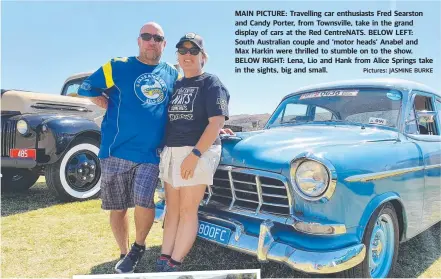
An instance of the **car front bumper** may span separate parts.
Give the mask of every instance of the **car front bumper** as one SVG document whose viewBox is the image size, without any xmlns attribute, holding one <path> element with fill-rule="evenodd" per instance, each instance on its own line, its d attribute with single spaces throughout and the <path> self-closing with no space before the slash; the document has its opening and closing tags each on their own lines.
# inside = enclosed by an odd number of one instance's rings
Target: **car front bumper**
<svg viewBox="0 0 441 279">
<path fill-rule="evenodd" d="M 4 168 L 24 168 L 28 169 L 33 168 L 37 165 L 37 163 L 34 159 L 30 158 L 18 158 L 2 157 L 1 160 L 1 167 Z"/>
<path fill-rule="evenodd" d="M 336 273 L 353 267 L 359 264 L 364 260 L 366 253 L 366 248 L 364 244 L 359 244 L 337 250 L 324 252 L 310 251 L 301 250 L 284 243 L 281 243 L 275 240 L 271 232 L 274 225 L 271 220 L 263 221 L 260 225 L 260 232 L 258 237 L 246 234 L 242 223 L 232 219 L 216 216 L 212 214 L 200 211 L 199 216 L 200 220 L 215 224 L 228 224 L 235 228 L 226 247 L 237 251 L 256 256 L 259 261 L 263 262 L 272 261 L 284 263 L 292 268 L 306 273 L 323 274 L 327 274 Z M 164 215 L 164 209 L 160 207 L 156 207 L 155 221 L 162 222 Z"/>
</svg>

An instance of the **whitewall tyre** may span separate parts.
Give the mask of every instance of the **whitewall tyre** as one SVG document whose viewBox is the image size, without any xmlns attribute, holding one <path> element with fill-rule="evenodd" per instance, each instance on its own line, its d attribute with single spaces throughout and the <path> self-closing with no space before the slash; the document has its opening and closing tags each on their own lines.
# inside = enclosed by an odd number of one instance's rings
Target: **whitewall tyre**
<svg viewBox="0 0 441 279">
<path fill-rule="evenodd" d="M 100 162 L 98 158 L 99 148 L 99 142 L 91 138 L 79 138 L 74 140 L 64 154 L 57 162 L 47 167 L 45 176 L 48 187 L 63 201 L 80 201 L 98 197 L 100 192 L 101 174 Z"/>
</svg>

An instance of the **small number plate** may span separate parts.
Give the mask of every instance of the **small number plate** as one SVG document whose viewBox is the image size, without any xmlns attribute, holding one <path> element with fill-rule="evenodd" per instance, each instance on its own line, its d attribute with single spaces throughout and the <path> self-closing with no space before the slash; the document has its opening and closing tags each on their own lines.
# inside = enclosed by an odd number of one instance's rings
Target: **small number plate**
<svg viewBox="0 0 441 279">
<path fill-rule="evenodd" d="M 200 221 L 197 235 L 202 238 L 204 238 L 224 245 L 228 245 L 231 234 L 232 231 L 228 228 L 227 228 L 213 224 L 202 221 Z"/>
<path fill-rule="evenodd" d="M 13 158 L 31 158 L 35 160 L 36 160 L 36 149 L 10 149 L 10 157 Z"/>
</svg>

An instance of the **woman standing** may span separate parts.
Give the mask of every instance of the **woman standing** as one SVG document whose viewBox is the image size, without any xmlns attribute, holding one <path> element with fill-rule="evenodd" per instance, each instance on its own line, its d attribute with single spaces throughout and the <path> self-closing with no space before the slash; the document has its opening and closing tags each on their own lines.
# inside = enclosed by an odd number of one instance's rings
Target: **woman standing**
<svg viewBox="0 0 441 279">
<path fill-rule="evenodd" d="M 229 92 L 221 82 L 217 76 L 204 72 L 203 69 L 208 57 L 203 45 L 202 37 L 193 33 L 188 33 L 176 44 L 177 50 L 178 62 L 184 73 L 184 78 L 176 82 L 173 95 L 168 108 L 168 122 L 165 148 L 161 154 L 160 171 L 159 177 L 164 180 L 167 207 L 164 226 L 163 241 L 161 256 L 157 261 L 157 271 L 178 271 L 183 260 L 192 247 L 196 238 L 198 227 L 198 209 L 205 192 L 207 185 L 213 184 L 213 176 L 219 163 L 221 152 L 219 133 L 228 117 Z"/>
</svg>

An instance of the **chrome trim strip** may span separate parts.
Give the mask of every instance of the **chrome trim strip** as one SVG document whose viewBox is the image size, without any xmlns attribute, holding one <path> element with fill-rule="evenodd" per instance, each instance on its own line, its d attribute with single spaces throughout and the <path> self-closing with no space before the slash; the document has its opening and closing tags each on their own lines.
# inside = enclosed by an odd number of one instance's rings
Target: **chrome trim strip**
<svg viewBox="0 0 441 279">
<path fill-rule="evenodd" d="M 244 184 L 253 185 L 257 185 L 255 183 L 247 182 L 248 181 L 234 180 L 233 178 L 233 182 L 236 182 Z"/>
<path fill-rule="evenodd" d="M 92 112 L 92 111 L 84 107 L 79 106 L 67 105 L 59 104 L 41 103 L 37 103 L 33 105 L 31 105 L 32 108 L 39 109 L 49 109 L 54 110 L 69 111 L 88 112 Z"/>
<path fill-rule="evenodd" d="M 211 187 L 219 189 L 228 190 L 230 191 L 230 188 L 229 187 L 225 187 L 217 185 L 211 185 Z"/>
<path fill-rule="evenodd" d="M 263 205 L 273 206 L 280 207 L 289 208 L 289 205 L 279 204 L 264 202 Z"/>
<path fill-rule="evenodd" d="M 288 201 L 289 207 L 289 214 L 290 216 L 294 216 L 294 192 L 292 188 L 293 188 L 288 185 L 288 182 L 284 181 L 285 188 L 287 192 Z"/>
<path fill-rule="evenodd" d="M 347 182 L 366 182 L 374 180 L 382 179 L 397 176 L 408 173 L 413 172 L 424 170 L 426 168 L 423 166 L 419 166 L 417 167 L 406 168 L 400 169 L 387 171 L 371 173 L 367 174 L 355 175 L 348 177 L 344 180 Z"/>
<path fill-rule="evenodd" d="M 301 270 L 308 273 L 328 274 L 340 272 L 346 270 L 359 264 L 363 261 L 366 255 L 366 248 L 364 244 L 358 244 L 356 245 L 339 250 L 330 252 L 319 253 L 299 250 L 294 250 L 286 261 L 288 265 L 295 269 Z"/>
<path fill-rule="evenodd" d="M 331 235 L 340 235 L 346 233 L 346 226 L 343 224 L 325 224 L 313 222 L 308 222 L 302 221 L 296 218 L 291 218 L 287 220 L 286 224 L 291 226 L 298 231 L 308 234 L 317 235 L 324 235 L 322 236 Z"/>
<path fill-rule="evenodd" d="M 258 206 L 255 212 L 256 216 L 258 214 L 260 210 L 263 203 L 262 187 L 261 186 L 260 177 L 257 175 L 255 176 L 256 184 L 257 191 L 259 202 Z"/>
<path fill-rule="evenodd" d="M 258 193 L 250 191 L 238 189 L 235 189 L 236 192 L 240 192 L 252 194 L 258 195 Z"/>
<path fill-rule="evenodd" d="M 218 169 L 226 171 L 228 171 L 233 167 L 226 165 L 220 165 L 219 164 Z"/>
<path fill-rule="evenodd" d="M 274 194 L 262 194 L 263 196 L 272 197 L 287 199 L 288 197 L 286 196 Z"/>
<path fill-rule="evenodd" d="M 230 185 L 232 196 L 232 200 L 230 204 L 229 210 L 231 210 L 232 209 L 237 198 L 235 194 L 234 181 L 233 183 L 232 172 L 232 167 L 228 167 L 228 174 L 230 181 Z"/>
<path fill-rule="evenodd" d="M 262 222 L 260 226 L 260 231 L 258 241 L 258 245 L 256 253 L 257 255 L 257 259 L 261 262 L 268 262 L 267 258 L 268 252 L 274 242 L 274 239 L 271 233 L 271 229 L 275 226 L 271 220 L 267 220 L 263 222 Z"/>
<path fill-rule="evenodd" d="M 250 200 L 241 198 L 236 198 L 236 200 L 242 201 L 255 203 L 259 204 L 259 201 L 254 200 Z"/>
<path fill-rule="evenodd" d="M 224 195 L 218 194 L 216 194 L 216 197 L 221 197 L 225 198 L 232 199 L 232 198 L 233 197 Z"/>
<path fill-rule="evenodd" d="M 211 189 L 212 185 L 208 185 L 208 196 L 206 200 L 205 199 L 205 204 L 206 206 L 209 202 L 213 194 L 212 187 Z"/>
<path fill-rule="evenodd" d="M 274 185 L 261 184 L 262 187 L 272 188 L 281 189 L 285 189 L 285 188 L 284 186 Z"/>
<path fill-rule="evenodd" d="M 228 170 L 228 168 L 230 168 L 235 172 L 236 172 L 253 175 L 259 175 L 263 177 L 272 178 L 278 180 L 286 179 L 283 175 L 275 173 L 263 171 L 262 170 L 250 169 L 241 167 L 237 167 L 224 165 L 221 165 L 217 168 L 223 170 Z"/>
<path fill-rule="evenodd" d="M 441 164 L 435 164 L 427 166 L 425 168 L 426 171 L 427 169 L 440 168 L 441 166 Z"/>
</svg>

